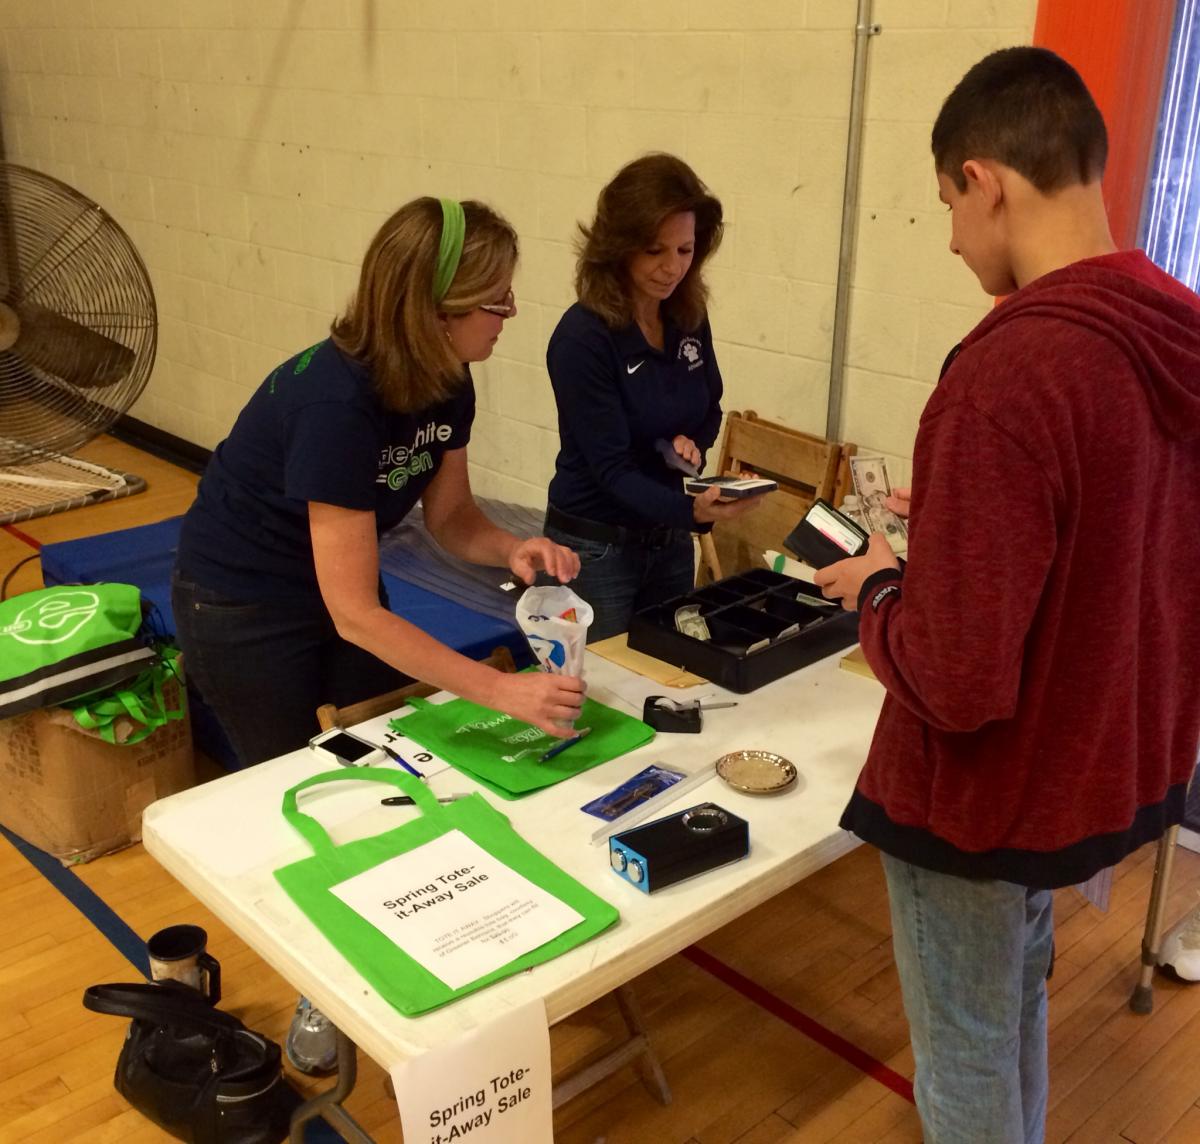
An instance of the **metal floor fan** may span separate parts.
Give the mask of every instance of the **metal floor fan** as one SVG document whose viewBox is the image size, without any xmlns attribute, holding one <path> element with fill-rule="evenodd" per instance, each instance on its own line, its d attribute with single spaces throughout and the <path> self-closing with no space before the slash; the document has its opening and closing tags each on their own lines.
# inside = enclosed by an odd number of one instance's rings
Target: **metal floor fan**
<svg viewBox="0 0 1200 1144">
<path fill-rule="evenodd" d="M 157 336 L 156 306 L 147 270 L 125 232 L 100 206 L 57 179 L 21 166 L 0 162 L 0 523 L 7 523 L 137 492 L 146 486 L 143 479 L 67 456 L 110 427 L 143 393 L 154 361 Z"/>
</svg>

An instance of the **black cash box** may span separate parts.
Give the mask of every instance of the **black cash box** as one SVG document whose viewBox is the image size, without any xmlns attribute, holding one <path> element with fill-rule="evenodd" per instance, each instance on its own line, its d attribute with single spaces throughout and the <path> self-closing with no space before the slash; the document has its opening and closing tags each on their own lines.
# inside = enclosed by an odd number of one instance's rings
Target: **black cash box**
<svg viewBox="0 0 1200 1144">
<path fill-rule="evenodd" d="M 807 582 L 766 569 L 755 569 L 720 581 L 635 613 L 630 620 L 628 647 L 693 672 L 733 692 L 747 693 L 858 642 L 858 614 L 804 602 L 821 596 L 818 588 Z M 678 632 L 675 626 L 676 608 L 697 604 L 712 636 L 707 642 Z"/>
</svg>

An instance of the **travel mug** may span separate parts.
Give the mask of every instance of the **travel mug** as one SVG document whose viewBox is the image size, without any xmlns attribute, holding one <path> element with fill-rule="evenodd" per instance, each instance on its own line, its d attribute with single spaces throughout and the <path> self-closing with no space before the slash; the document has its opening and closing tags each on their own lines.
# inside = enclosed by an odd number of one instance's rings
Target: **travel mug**
<svg viewBox="0 0 1200 1144">
<path fill-rule="evenodd" d="M 220 967 L 218 961 L 206 952 L 207 934 L 201 927 L 190 925 L 175 925 L 158 931 L 146 941 L 146 946 L 149 957 L 151 977 L 153 981 L 176 980 L 204 994 L 209 1002 L 214 1005 L 220 1001 Z"/>
</svg>

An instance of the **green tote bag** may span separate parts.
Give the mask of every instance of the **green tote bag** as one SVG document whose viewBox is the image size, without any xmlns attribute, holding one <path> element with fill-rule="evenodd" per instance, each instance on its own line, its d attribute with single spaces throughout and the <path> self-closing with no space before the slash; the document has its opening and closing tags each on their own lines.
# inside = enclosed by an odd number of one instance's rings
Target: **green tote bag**
<svg viewBox="0 0 1200 1144">
<path fill-rule="evenodd" d="M 654 730 L 640 720 L 592 699 L 585 699 L 576 727 L 589 729 L 589 735 L 542 763 L 541 756 L 562 741 L 507 715 L 460 698 L 436 705 L 418 697 L 406 700 L 416 711 L 389 723 L 392 730 L 420 744 L 505 799 L 514 799 L 557 783 L 644 745 L 654 737 Z"/>
<path fill-rule="evenodd" d="M 546 858 L 512 828 L 507 818 L 477 794 L 442 805 L 422 782 L 403 772 L 350 767 L 315 775 L 290 788 L 283 797 L 282 814 L 311 845 L 315 854 L 274 871 L 276 878 L 290 898 L 342 955 L 395 1009 L 409 1016 L 429 1011 L 503 978 L 548 961 L 593 938 L 617 921 L 619 912 Z M 339 883 L 457 830 L 494 858 L 581 914 L 583 920 L 553 939 L 458 989 L 451 988 L 332 892 Z M 354 780 L 381 783 L 396 787 L 413 798 L 422 815 L 382 834 L 336 845 L 316 819 L 298 809 L 297 796 L 306 789 L 328 783 Z"/>
</svg>

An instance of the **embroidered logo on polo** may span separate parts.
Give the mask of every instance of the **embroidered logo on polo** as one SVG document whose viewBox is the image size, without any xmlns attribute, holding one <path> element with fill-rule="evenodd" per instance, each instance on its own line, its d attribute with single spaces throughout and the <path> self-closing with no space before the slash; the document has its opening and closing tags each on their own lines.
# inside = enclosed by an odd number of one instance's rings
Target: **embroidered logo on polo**
<svg viewBox="0 0 1200 1144">
<path fill-rule="evenodd" d="M 633 364 L 627 364 L 626 368 L 627 374 L 632 375 L 645 363 L 645 359 Z"/>
<path fill-rule="evenodd" d="M 411 444 L 389 445 L 381 451 L 376 483 L 385 484 L 393 491 L 404 489 L 410 477 L 433 472 L 435 465 L 434 457 L 430 450 L 422 447 L 436 442 L 443 444 L 449 441 L 453 431 L 451 425 L 431 421 L 419 428 Z"/>
<path fill-rule="evenodd" d="M 702 344 L 699 339 L 689 336 L 684 336 L 680 342 L 677 356 L 679 360 L 685 360 L 688 364 L 688 371 L 696 369 L 704 364 L 701 356 Z"/>
</svg>

